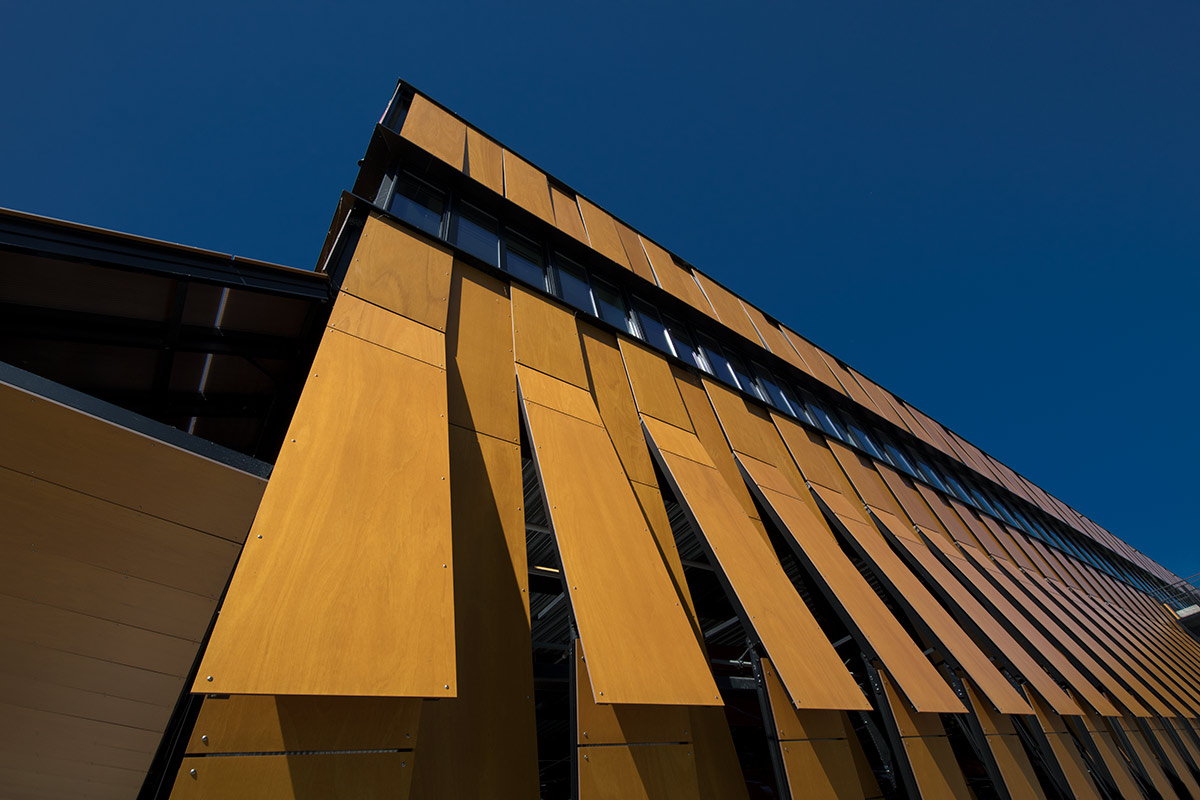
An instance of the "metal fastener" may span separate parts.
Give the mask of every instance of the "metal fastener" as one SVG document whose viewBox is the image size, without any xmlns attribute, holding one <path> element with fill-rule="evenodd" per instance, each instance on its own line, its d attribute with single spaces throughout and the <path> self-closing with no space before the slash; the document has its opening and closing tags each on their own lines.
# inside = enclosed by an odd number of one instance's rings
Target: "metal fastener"
<svg viewBox="0 0 1200 800">
<path fill-rule="evenodd" d="M 213 680 L 213 676 L 210 675 L 206 677 L 206 679 L 208 682 L 212 682 Z"/>
<path fill-rule="evenodd" d="M 448 684 L 446 684 L 445 686 L 444 684 L 444 689 L 448 689 L 447 690 L 450 688 Z"/>
<path fill-rule="evenodd" d="M 208 736 L 203 734 L 201 738 L 203 743 L 207 744 L 208 742 Z"/>
<path fill-rule="evenodd" d="M 196 777 L 197 773 L 197 769 L 193 768 L 191 769 L 190 769 L 189 773 L 192 777 Z"/>
</svg>

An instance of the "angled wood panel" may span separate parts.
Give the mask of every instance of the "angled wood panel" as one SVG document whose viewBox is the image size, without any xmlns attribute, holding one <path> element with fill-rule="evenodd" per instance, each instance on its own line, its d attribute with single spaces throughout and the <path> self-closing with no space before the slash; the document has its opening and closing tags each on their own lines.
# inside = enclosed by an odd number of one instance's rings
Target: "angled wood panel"
<svg viewBox="0 0 1200 800">
<path fill-rule="evenodd" d="M 675 744 L 691 742 L 689 707 L 684 706 L 666 706 L 639 704 L 598 704 L 589 680 L 585 653 L 577 640 L 574 658 L 577 744 L 581 746 L 621 744 Z"/>
<path fill-rule="evenodd" d="M 781 326 L 784 335 L 805 363 L 807 372 L 827 386 L 841 394 L 845 394 L 845 391 L 822 358 L 815 347 L 806 339 L 785 326 Z"/>
<path fill-rule="evenodd" d="M 467 125 L 419 94 L 414 94 L 400 132 L 402 136 L 460 171 L 463 169 L 467 135 Z"/>
<path fill-rule="evenodd" d="M 696 761 L 700 792 L 699 800 L 748 800 L 748 791 L 724 709 L 715 707 L 690 709 L 693 751 Z"/>
<path fill-rule="evenodd" d="M 544 172 L 507 150 L 503 150 L 502 156 L 504 171 L 504 193 L 506 197 L 550 224 L 555 224 L 554 210 L 550 196 L 548 180 Z"/>
<path fill-rule="evenodd" d="M 590 244 L 586 229 L 585 230 L 580 212 L 574 196 L 569 195 L 552 184 L 550 190 L 555 220 L 557 227 L 585 244 Z"/>
<path fill-rule="evenodd" d="M 642 248 L 640 236 L 618 220 L 613 220 L 616 230 L 631 268 L 635 273 L 652 284 L 656 284 L 655 276 L 646 254 Z"/>
<path fill-rule="evenodd" d="M 615 336 L 585 323 L 580 323 L 579 327 L 591 388 L 598 410 L 624 468 L 630 480 L 649 485 L 656 484 L 654 469 L 646 444 L 623 360 Z"/>
<path fill-rule="evenodd" d="M 644 249 L 652 265 L 660 287 L 670 294 L 684 301 L 690 305 L 715 319 L 716 315 L 711 305 L 700 289 L 690 271 L 679 265 L 667 251 L 648 238 L 641 237 Z"/>
<path fill-rule="evenodd" d="M 379 307 L 344 292 L 339 294 L 331 311 L 328 327 L 367 341 L 376 343 L 436 367 L 446 368 L 446 340 L 442 333 L 433 328 L 396 313 L 380 313 Z"/>
<path fill-rule="evenodd" d="M 521 392 L 526 402 L 556 410 L 597 426 L 603 426 L 602 422 L 591 394 L 584 389 L 522 365 L 518 365 L 516 371 Z"/>
<path fill-rule="evenodd" d="M 366 222 L 342 286 L 344 292 L 440 331 L 445 330 L 453 257 L 449 250 L 435 245 L 397 225 L 370 215 Z"/>
<path fill-rule="evenodd" d="M 196 688 L 196 692 L 453 697 L 455 682 L 445 371 L 331 330 L 323 339 L 253 528 L 206 651 Z"/>
<path fill-rule="evenodd" d="M 964 680 L 963 685 L 971 707 L 984 734 L 985 743 L 990 753 L 1000 777 L 1012 798 L 1035 798 L 1045 800 L 1046 796 L 1029 759 L 1019 739 L 1012 720 L 1007 716 L 996 714 L 980 696 L 968 680 Z"/>
<path fill-rule="evenodd" d="M 443 346 L 448 357 L 447 384 L 448 421 L 453 424 L 512 442 L 518 442 L 519 426 L 514 363 L 511 308 L 506 284 L 460 262 L 454 262 L 448 310 L 447 332 Z"/>
<path fill-rule="evenodd" d="M 583 197 L 577 195 L 577 201 L 591 247 L 621 266 L 632 270 L 617 230 L 615 222 L 609 214 Z"/>
<path fill-rule="evenodd" d="M 253 797 L 262 800 L 301 800 L 318 797 L 386 797 L 401 800 L 408 798 L 414 763 L 413 752 L 396 753 L 281 755 L 213 758 L 187 757 L 183 761 L 171 795 L 172 800 L 222 800 L 233 797 Z"/>
<path fill-rule="evenodd" d="M 1057 766 L 1061 779 L 1073 796 L 1079 800 L 1101 800 L 1100 791 L 1080 750 L 1063 720 L 1053 713 L 1048 707 L 1029 687 L 1025 687 L 1026 696 L 1036 715 L 1039 730 L 1044 738 L 1044 742 L 1054 759 L 1054 764 L 1049 766 Z"/>
<path fill-rule="evenodd" d="M 746 518 L 718 470 L 658 448 L 660 463 L 672 484 L 676 497 L 689 511 L 744 611 L 744 620 L 753 627 L 771 657 L 796 707 L 820 709 L 867 709 L 869 705 L 790 582 L 770 546 Z"/>
<path fill-rule="evenodd" d="M 588 667 L 597 702 L 675 705 L 719 705 L 721 701 L 711 675 L 649 528 L 604 428 L 549 408 L 526 402 L 525 411 L 535 461 L 543 487 L 581 640 L 588 656 Z M 580 451 L 590 454 L 585 460 L 578 457 Z"/>
<path fill-rule="evenodd" d="M 880 670 L 878 674 L 888 708 L 882 712 L 891 714 L 899 731 L 901 743 L 912 777 L 923 800 L 969 800 L 972 796 L 967 787 L 963 775 L 940 720 L 936 716 L 919 714 L 910 710 L 891 684 L 886 673 Z"/>
<path fill-rule="evenodd" d="M 696 278 L 708 299 L 717 313 L 719 320 L 726 326 L 755 344 L 762 346 L 762 340 L 737 296 L 702 273 L 694 272 Z"/>
<path fill-rule="evenodd" d="M 777 356 L 803 371 L 807 371 L 807 366 L 779 328 L 769 321 L 759 309 L 743 301 L 742 306 L 751 320 L 768 350 Z"/>
<path fill-rule="evenodd" d="M 466 138 L 467 158 L 465 172 L 471 177 L 498 194 L 504 195 L 503 155 L 499 145 L 472 128 L 468 128 Z"/>
<path fill-rule="evenodd" d="M 742 463 L 759 488 L 763 501 L 778 517 L 778 525 L 790 534 L 802 552 L 811 570 L 818 575 L 835 607 L 842 609 L 852 627 L 857 629 L 861 642 L 885 664 L 910 702 L 921 712 L 963 713 L 963 706 L 951 689 L 843 552 L 832 535 L 804 502 L 795 496 L 774 491 L 768 486 L 780 484 L 783 479 L 766 474 L 774 468 L 744 458 Z"/>
<path fill-rule="evenodd" d="M 512 303 L 513 335 L 516 361 L 551 376 L 585 389 L 589 388 L 587 375 L 574 316 L 571 312 L 537 295 L 514 285 L 510 289 Z"/>
<path fill-rule="evenodd" d="M 699 795 L 696 760 L 691 745 L 675 745 L 590 747 L 578 760 L 578 774 L 579 800 L 695 800 Z"/>
<path fill-rule="evenodd" d="M 621 339 L 619 343 L 621 353 L 633 392 L 638 411 L 686 430 L 691 430 L 691 421 L 672 375 L 670 364 L 662 356 L 644 347 Z"/>
</svg>

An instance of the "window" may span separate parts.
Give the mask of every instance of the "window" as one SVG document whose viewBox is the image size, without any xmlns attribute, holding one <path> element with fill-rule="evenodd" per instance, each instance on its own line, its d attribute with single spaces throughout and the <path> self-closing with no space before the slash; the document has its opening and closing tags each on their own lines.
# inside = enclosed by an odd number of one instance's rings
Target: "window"
<svg viewBox="0 0 1200 800">
<path fill-rule="evenodd" d="M 705 334 L 698 334 L 701 351 L 710 368 L 708 371 L 722 381 L 732 386 L 737 387 L 732 368 L 719 345 L 715 340 Z"/>
<path fill-rule="evenodd" d="M 680 359 L 702 370 L 706 370 L 700 353 L 683 324 L 676 320 L 666 317 L 665 322 L 675 353 Z"/>
<path fill-rule="evenodd" d="M 790 415 L 795 416 L 788 400 L 785 396 L 782 388 L 769 371 L 754 361 L 753 367 L 760 384 L 765 391 L 769 403 L 779 409 Z"/>
<path fill-rule="evenodd" d="M 810 412 L 814 417 L 818 425 L 827 433 L 834 436 L 842 441 L 848 441 L 849 438 L 845 430 L 837 419 L 821 404 L 814 400 L 809 402 L 809 408 Z"/>
<path fill-rule="evenodd" d="M 634 304 L 635 314 L 644 339 L 650 345 L 669 354 L 674 354 L 666 326 L 661 321 L 655 308 L 640 298 L 634 297 Z"/>
<path fill-rule="evenodd" d="M 592 315 L 596 313 L 592 302 L 590 289 L 585 272 L 582 268 L 560 256 L 555 257 L 557 283 L 557 294 L 568 303 L 580 310 Z"/>
<path fill-rule="evenodd" d="M 533 241 L 507 230 L 505 234 L 504 261 L 503 268 L 511 274 L 529 283 L 542 288 L 546 288 L 544 261 L 539 247 Z"/>
<path fill-rule="evenodd" d="M 433 236 L 440 236 L 445 206 L 445 195 L 440 191 L 406 173 L 401 173 L 394 179 L 392 196 L 387 208 L 388 212 Z"/>
<path fill-rule="evenodd" d="M 917 471 L 909 457 L 895 444 L 889 439 L 881 437 L 887 458 L 893 465 L 913 477 L 919 477 Z"/>
<path fill-rule="evenodd" d="M 624 298 L 616 287 L 598 278 L 593 278 L 592 289 L 597 316 L 612 325 L 626 332 L 632 332 L 629 315 Z"/>
<path fill-rule="evenodd" d="M 732 352 L 726 351 L 726 358 L 740 388 L 747 393 L 752 395 L 760 399 L 764 399 L 763 392 L 743 362 Z"/>
<path fill-rule="evenodd" d="M 853 437 L 859 448 L 870 454 L 880 461 L 887 461 L 881 449 L 863 426 L 853 419 L 848 419 L 847 424 Z"/>
<path fill-rule="evenodd" d="M 494 266 L 499 266 L 499 226 L 495 219 L 467 204 L 459 204 L 451 220 L 449 241 L 456 246 Z"/>
<path fill-rule="evenodd" d="M 916 462 L 921 475 L 926 482 L 938 488 L 945 493 L 950 494 L 951 490 L 946 485 L 938 474 L 932 467 L 932 466 L 922 459 L 918 458 Z"/>
</svg>

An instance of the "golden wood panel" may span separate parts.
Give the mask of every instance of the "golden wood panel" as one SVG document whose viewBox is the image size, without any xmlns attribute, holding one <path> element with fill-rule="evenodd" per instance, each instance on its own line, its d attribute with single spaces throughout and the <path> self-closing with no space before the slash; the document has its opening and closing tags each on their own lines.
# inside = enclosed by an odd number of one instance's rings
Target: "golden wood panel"
<svg viewBox="0 0 1200 800">
<path fill-rule="evenodd" d="M 519 387 L 522 395 L 527 403 L 532 403 L 565 413 L 590 424 L 603 427 L 603 423 L 591 394 L 584 389 L 527 367 L 519 365 L 516 370 Z"/>
<path fill-rule="evenodd" d="M 925 545 L 905 540 L 898 540 L 914 567 L 929 577 L 928 582 L 952 610 L 957 608 L 956 619 L 967 629 L 975 631 L 980 640 L 991 643 L 997 658 L 1011 666 L 1013 671 L 1034 686 L 1060 715 L 1079 715 L 1083 711 L 1057 684 L 1028 652 L 935 556 Z"/>
<path fill-rule="evenodd" d="M 939 717 L 931 714 L 919 714 L 910 709 L 892 686 L 885 671 L 879 669 L 878 674 L 888 706 L 883 712 L 892 714 L 900 734 L 902 746 L 922 800 L 970 800 L 970 794 Z"/>
<path fill-rule="evenodd" d="M 643 346 L 621 339 L 619 346 L 638 411 L 689 431 L 692 425 L 671 371 L 671 367 L 665 358 Z"/>
<path fill-rule="evenodd" d="M 699 780 L 700 800 L 748 800 L 748 792 L 724 709 L 717 707 L 689 709 L 693 748 Z"/>
<path fill-rule="evenodd" d="M 1025 610 L 1018 608 L 969 561 L 949 544 L 930 537 L 930 546 L 942 556 L 943 562 L 967 586 L 972 587 L 992 611 L 995 617 L 1008 623 L 1027 645 L 1028 650 L 1057 673 L 1080 695 L 1104 716 L 1119 716 L 1120 712 L 1112 704 L 1091 682 L 1081 674 L 1063 651 L 1079 651 L 1069 640 L 1059 639 L 1051 640 L 1044 636 Z M 1037 618 L 1045 617 L 1038 611 Z"/>
<path fill-rule="evenodd" d="M 366 222 L 342 286 L 344 292 L 440 331 L 445 330 L 453 257 L 449 250 L 432 244 L 395 224 L 370 215 Z"/>
<path fill-rule="evenodd" d="M 737 296 L 702 273 L 697 271 L 693 273 L 722 323 L 754 344 L 761 345 L 762 341 L 750 319 Z"/>
<path fill-rule="evenodd" d="M 217 695 L 205 697 L 186 749 L 188 754 L 371 749 L 410 749 L 416 747 L 421 701 L 414 699 L 367 697 L 350 697 Z"/>
<path fill-rule="evenodd" d="M 345 292 L 340 292 L 335 301 L 328 324 L 330 328 L 387 348 L 440 368 L 446 368 L 446 340 L 442 333 L 435 329 L 367 302 Z"/>
<path fill-rule="evenodd" d="M 727 438 L 735 451 L 774 465 L 783 465 L 794 471 L 787 450 L 773 424 L 771 415 L 765 410 L 754 404 L 747 402 L 741 394 L 715 381 L 705 378 L 703 384 Z"/>
<path fill-rule="evenodd" d="M 661 493 L 657 485 L 648 485 L 631 481 L 631 485 L 657 544 L 660 553 L 667 565 L 677 592 L 686 607 L 690 622 L 703 650 L 703 638 L 696 620 L 694 603 L 689 591 L 684 570 Z"/>
<path fill-rule="evenodd" d="M 303 800 L 307 798 L 388 798 L 392 800 L 408 799 L 415 761 L 413 752 L 394 753 L 282 755 L 210 758 L 188 757 L 183 760 L 171 794 L 171 800 L 228 800 L 232 798 L 253 798 L 257 800 Z"/>
<path fill-rule="evenodd" d="M 1089 734 L 1104 754 L 1104 761 L 1111 771 L 1118 771 L 1122 765 L 1141 773 L 1164 800 L 1179 800 L 1179 796 L 1175 792 L 1157 760 L 1150 750 L 1139 730 L 1129 730 L 1119 721 L 1109 721 L 1107 725 L 1101 720 L 1093 717 L 1088 728 Z M 1127 746 L 1123 747 L 1114 733 L 1109 732 L 1119 726 L 1124 732 Z M 1127 765 L 1119 764 L 1122 753 L 1130 759 Z M 1124 793 L 1124 782 L 1118 779 Z"/>
<path fill-rule="evenodd" d="M 414 95 L 400 131 L 402 136 L 460 171 L 463 169 L 467 134 L 467 125 L 421 95 Z"/>
<path fill-rule="evenodd" d="M 1012 798 L 1036 798 L 1044 800 L 1046 796 L 1032 765 L 1019 739 L 1012 721 L 1008 716 L 996 714 L 982 698 L 967 679 L 963 683 L 971 708 L 985 734 L 985 740 L 1002 780 Z"/>
<path fill-rule="evenodd" d="M 630 480 L 649 485 L 656 485 L 654 468 L 648 451 L 623 360 L 614 335 L 582 322 L 578 326 L 586 360 L 591 388 L 598 410 L 624 468 Z"/>
<path fill-rule="evenodd" d="M 127 700 L 171 709 L 178 700 L 183 685 L 179 677 L 142 668 L 85 656 L 19 641 L 6 637 L 0 637 L 0 644 L 6 657 L 0 663 L 0 683 L 6 683 L 11 687 L 19 687 L 28 681 L 69 690 L 80 690 L 104 695 L 114 700 Z"/>
<path fill-rule="evenodd" d="M 604 428 L 529 402 L 524 408 L 534 455 L 556 537 L 581 640 L 588 655 L 589 672 L 598 702 L 676 705 L 718 705 L 722 704 L 704 657 L 649 528 Z M 580 451 L 590 454 L 586 459 L 577 458 Z"/>
<path fill-rule="evenodd" d="M 843 721 L 843 712 L 835 710 L 815 709 L 798 710 L 792 704 L 770 660 L 764 657 L 760 662 L 764 686 L 767 693 L 775 730 L 774 738 L 781 741 L 790 740 L 825 739 L 847 739 L 847 731 Z"/>
<path fill-rule="evenodd" d="M 1051 752 L 1073 795 L 1080 800 L 1101 800 L 1099 790 L 1078 746 L 1062 719 L 1053 713 L 1043 701 L 1028 687 L 1024 687 L 1027 698 L 1036 715 L 1038 723 L 1050 747 Z"/>
<path fill-rule="evenodd" d="M 867 378 L 858 371 L 848 367 L 849 371 L 872 401 L 876 412 L 903 430 L 907 430 L 907 426 L 887 397 L 887 393 L 879 385 Z"/>
<path fill-rule="evenodd" d="M 457 697 L 424 704 L 420 720 L 419 760 L 413 775 L 412 793 L 418 797 L 462 797 L 529 798 L 537 795 L 538 777 L 532 655 L 530 637 L 521 455 L 518 445 L 455 427 L 450 430 L 450 469 L 455 579 L 454 593 L 458 671 Z"/>
<path fill-rule="evenodd" d="M 780 325 L 781 329 L 788 341 L 804 361 L 807 372 L 830 388 L 841 394 L 845 394 L 845 391 L 815 348 L 808 340 L 785 326 Z"/>
<path fill-rule="evenodd" d="M 1187 756 L 1183 750 L 1178 746 L 1173 738 L 1165 729 L 1161 720 L 1154 720 L 1149 723 L 1151 730 L 1149 734 L 1143 734 L 1146 744 L 1159 754 L 1160 761 L 1165 760 L 1164 766 L 1170 772 L 1172 777 L 1182 783 L 1185 789 L 1192 798 L 1200 797 L 1200 786 L 1197 782 L 1186 760 Z"/>
<path fill-rule="evenodd" d="M 687 743 L 692 742 L 689 708 L 685 706 L 610 704 L 598 704 L 589 680 L 585 653 L 577 640 L 574 657 L 577 740 L 578 745 L 639 744 L 654 743 L 658 744 Z"/>
<path fill-rule="evenodd" d="M 455 262 L 451 282 L 446 337 L 443 345 L 449 359 L 447 374 L 447 417 L 450 423 L 515 443 L 519 436 L 519 418 L 516 395 L 511 311 L 507 285 L 460 262 Z"/>
<path fill-rule="evenodd" d="M 1001 545 L 990 528 L 983 522 L 982 517 L 977 511 L 952 498 L 948 502 L 969 530 L 978 544 L 993 558 L 1011 561 L 1011 557 Z"/>
<path fill-rule="evenodd" d="M 630 265 L 613 219 L 608 213 L 581 196 L 577 196 L 577 201 L 591 245 L 594 249 L 625 268 L 632 269 Z"/>
<path fill-rule="evenodd" d="M 868 409 L 874 408 L 874 403 L 844 366 L 833 356 L 823 350 L 819 350 L 820 355 L 825 361 L 828 367 L 845 389 L 845 393 L 862 406 Z"/>
<path fill-rule="evenodd" d="M 466 139 L 466 158 L 465 173 L 498 194 L 504 195 L 504 177 L 503 158 L 501 146 L 472 128 L 468 128 Z"/>
<path fill-rule="evenodd" d="M 579 800 L 695 800 L 699 796 L 696 761 L 691 744 L 672 745 L 581 747 L 578 761 Z"/>
<path fill-rule="evenodd" d="M 884 511 L 903 520 L 905 516 L 904 510 L 880 474 L 881 470 L 877 471 L 874 462 L 869 458 L 832 439 L 827 439 L 826 443 L 865 505 L 872 507 L 875 511 Z"/>
<path fill-rule="evenodd" d="M 759 309 L 743 301 L 742 305 L 769 351 L 802 371 L 807 372 L 807 366 L 783 333 L 776 325 L 769 321 Z"/>
<path fill-rule="evenodd" d="M 690 271 L 677 263 L 667 251 L 649 239 L 640 236 L 645 251 L 656 275 L 659 286 L 672 295 L 684 301 L 693 307 L 714 318 L 716 314 L 708 300 L 700 289 Z"/>
<path fill-rule="evenodd" d="M 0 383 L 0 414 L 8 423 L 0 427 L 0 467 L 4 467 L 66 488 L 236 542 L 243 541 L 265 487 L 264 480 L 36 396 L 18 388 Z"/>
<path fill-rule="evenodd" d="M 846 739 L 810 741 L 806 740 L 781 742 L 780 746 L 785 772 L 792 797 L 808 800 L 860 800 L 868 796 L 862 786 L 850 746 Z"/>
<path fill-rule="evenodd" d="M 550 189 L 555 220 L 557 227 L 585 244 L 591 245 L 575 198 L 551 184 Z"/>
<path fill-rule="evenodd" d="M 322 341 L 253 529 L 233 579 L 199 671 L 195 691 L 237 694 L 305 694 L 446 697 L 455 693 L 449 475 L 445 372 L 429 365 L 331 330 Z"/>
<path fill-rule="evenodd" d="M 706 466 L 714 466 L 704 447 L 690 430 L 685 430 L 661 421 L 652 417 L 647 416 L 642 418 L 642 422 L 648 435 L 654 440 L 660 450 L 691 460 Z"/>
<path fill-rule="evenodd" d="M 563 308 L 533 293 L 514 285 L 510 289 L 512 303 L 513 333 L 516 361 L 544 373 L 584 389 L 589 389 L 588 380 L 574 315 Z"/>
<path fill-rule="evenodd" d="M 929 506 L 917 491 L 915 481 L 886 465 L 880 464 L 877 471 L 886 483 L 909 518 L 919 527 L 931 534 L 937 534 L 947 541 L 951 538 Z"/>
<path fill-rule="evenodd" d="M 819 574 L 840 607 L 844 610 L 868 647 L 887 667 L 911 703 L 921 712 L 963 713 L 963 707 L 953 691 L 871 588 L 825 527 L 805 503 L 798 498 L 771 490 L 767 484 L 780 480 L 771 478 L 769 466 L 743 459 L 743 463 L 760 488 L 764 500 L 777 515 L 780 527 L 791 535 L 814 570 Z"/>
<path fill-rule="evenodd" d="M 925 502 L 953 541 L 981 548 L 982 544 L 966 525 L 948 498 L 933 490 L 922 483 L 917 483 L 916 488 Z"/>
<path fill-rule="evenodd" d="M 791 456 L 807 481 L 831 489 L 834 493 L 855 499 L 855 491 L 826 443 L 826 439 L 820 434 L 809 430 L 794 421 L 774 413 L 772 419 Z"/>
<path fill-rule="evenodd" d="M 727 579 L 745 615 L 776 666 L 796 708 L 866 710 L 870 706 L 783 571 L 770 545 L 740 510 L 721 474 L 715 469 L 660 450 L 661 461 L 679 501 L 688 508 Z"/>
<path fill-rule="evenodd" d="M 656 279 L 646 254 L 642 248 L 640 236 L 618 220 L 614 220 L 616 231 L 621 242 L 631 268 L 634 272 L 652 284 L 656 285 Z"/>
<path fill-rule="evenodd" d="M 1008 556 L 1008 560 L 1026 570 L 1037 572 L 1037 568 L 1022 549 L 1018 547 L 1011 534 L 1007 531 L 1005 526 L 987 515 L 980 515 L 980 519 L 989 530 Z"/>
<path fill-rule="evenodd" d="M 504 171 L 504 193 L 506 197 L 550 224 L 556 223 L 549 191 L 549 185 L 545 173 L 509 151 L 503 149 L 502 156 Z"/>
<path fill-rule="evenodd" d="M 1031 714 L 1028 706 L 1007 680 L 909 568 L 891 549 L 878 530 L 856 518 L 838 515 L 841 527 L 850 537 L 849 542 L 872 567 L 877 577 L 890 587 L 893 598 L 909 609 L 911 621 L 927 629 L 935 642 L 967 672 L 997 709 L 1002 713 Z M 815 492 L 823 501 L 832 491 L 821 488 Z"/>
</svg>

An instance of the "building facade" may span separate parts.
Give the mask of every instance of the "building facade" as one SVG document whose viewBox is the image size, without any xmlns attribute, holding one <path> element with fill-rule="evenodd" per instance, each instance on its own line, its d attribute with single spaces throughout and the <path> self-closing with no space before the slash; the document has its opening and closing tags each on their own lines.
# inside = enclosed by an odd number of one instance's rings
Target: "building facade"
<svg viewBox="0 0 1200 800">
<path fill-rule="evenodd" d="M 20 214 L 0 212 L 0 493 L 5 511 L 0 620 L 6 674 L 0 791 L 5 797 L 280 798 L 1095 798 L 1200 799 L 1200 644 L 1183 625 L 1197 590 L 1083 515 L 410 86 L 400 83 L 371 139 L 354 187 L 341 198 L 315 271 L 297 270 Z"/>
</svg>

